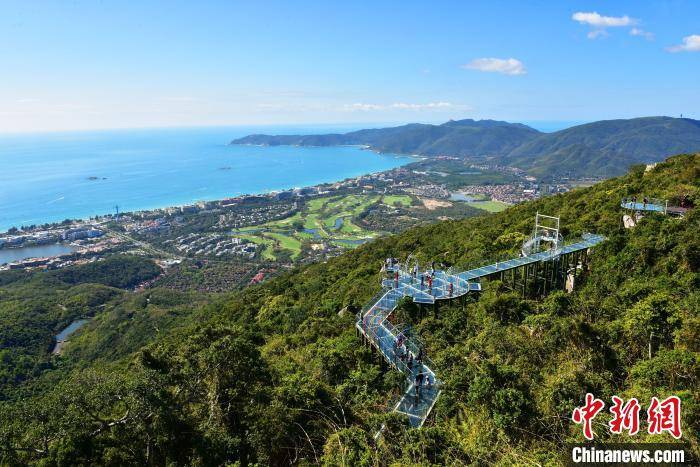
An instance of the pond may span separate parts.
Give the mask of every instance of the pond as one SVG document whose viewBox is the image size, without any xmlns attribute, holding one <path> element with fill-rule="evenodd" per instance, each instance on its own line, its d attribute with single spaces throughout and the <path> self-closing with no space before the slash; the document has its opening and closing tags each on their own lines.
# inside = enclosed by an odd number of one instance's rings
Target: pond
<svg viewBox="0 0 700 467">
<path fill-rule="evenodd" d="M 65 244 L 56 243 L 56 244 L 29 246 L 17 248 L 6 248 L 0 249 L 0 265 L 32 258 L 39 258 L 60 256 L 74 252 L 75 248 Z"/>
<path fill-rule="evenodd" d="M 450 194 L 450 200 L 455 201 L 474 202 L 478 200 L 473 196 L 460 192 L 455 192 Z"/>
<path fill-rule="evenodd" d="M 372 239 L 336 239 L 335 242 L 342 244 L 355 246 L 356 245 L 360 245 Z"/>
<path fill-rule="evenodd" d="M 306 233 L 310 234 L 315 238 L 321 238 L 321 236 L 318 232 L 318 230 L 314 228 L 315 229 L 304 229 L 303 231 Z"/>
<path fill-rule="evenodd" d="M 55 337 L 56 343 L 52 351 L 53 354 L 57 355 L 61 353 L 63 347 L 68 340 L 70 336 L 90 321 L 83 318 L 77 320 L 73 322 L 59 333 Z"/>
</svg>

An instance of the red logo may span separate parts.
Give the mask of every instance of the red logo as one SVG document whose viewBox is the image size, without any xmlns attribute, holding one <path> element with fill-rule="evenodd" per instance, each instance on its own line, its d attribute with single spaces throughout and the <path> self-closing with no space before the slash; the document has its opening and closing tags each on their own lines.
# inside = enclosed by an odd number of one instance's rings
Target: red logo
<svg viewBox="0 0 700 467">
<path fill-rule="evenodd" d="M 640 406 L 636 398 L 630 399 L 627 403 L 623 405 L 623 400 L 616 396 L 612 396 L 613 404 L 609 410 L 613 414 L 613 418 L 609 423 L 610 432 L 620 434 L 626 429 L 631 437 L 637 434 L 639 430 L 639 418 Z"/>
<path fill-rule="evenodd" d="M 604 408 L 605 404 L 602 400 L 596 398 L 590 393 L 586 393 L 586 404 L 582 407 L 578 407 L 574 409 L 572 416 L 573 421 L 578 424 L 583 424 L 583 435 L 589 440 L 593 440 L 594 436 L 592 428 L 592 422 L 596 415 Z"/>
<path fill-rule="evenodd" d="M 682 436 L 681 423 L 681 400 L 676 396 L 671 396 L 661 401 L 656 397 L 652 397 L 647 413 L 648 434 L 661 434 L 666 432 L 678 440 Z M 610 433 L 619 434 L 627 431 L 630 436 L 636 435 L 640 429 L 639 415 L 641 410 L 640 404 L 636 398 L 631 398 L 626 402 L 618 396 L 612 396 L 613 403 L 610 408 L 613 417 L 608 424 Z M 586 439 L 593 440 L 594 436 L 592 425 L 595 418 L 605 406 L 604 402 L 587 392 L 584 405 L 573 410 L 572 419 L 576 424 L 582 425 L 583 434 Z"/>
<path fill-rule="evenodd" d="M 648 431 L 649 434 L 660 434 L 665 431 L 672 435 L 674 438 L 679 439 L 682 434 L 680 423 L 680 414 L 681 400 L 676 396 L 670 396 L 660 403 L 658 397 L 652 397 L 650 406 L 647 411 Z"/>
</svg>

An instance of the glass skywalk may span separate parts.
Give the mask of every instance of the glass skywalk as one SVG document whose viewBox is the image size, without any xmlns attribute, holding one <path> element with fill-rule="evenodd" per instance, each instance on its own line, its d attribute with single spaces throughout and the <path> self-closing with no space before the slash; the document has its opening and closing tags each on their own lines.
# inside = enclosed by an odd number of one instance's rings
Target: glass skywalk
<svg viewBox="0 0 700 467">
<path fill-rule="evenodd" d="M 561 255 L 588 249 L 602 242 L 606 238 L 600 235 L 584 234 L 580 241 L 554 249 L 491 264 L 455 274 L 437 270 L 429 272 L 421 271 L 410 272 L 402 269 L 400 264 L 391 265 L 385 269 L 390 277 L 382 281 L 382 290 L 359 312 L 356 327 L 382 355 L 387 362 L 406 377 L 407 389 L 401 398 L 392 406 L 392 410 L 406 415 L 412 427 L 422 427 L 439 396 L 441 383 L 433 371 L 434 366 L 415 339 L 407 335 L 404 330 L 398 328 L 388 319 L 403 297 L 410 296 L 416 303 L 431 304 L 438 300 L 458 298 L 470 292 L 481 290 L 481 284 L 475 281 L 486 276 L 537 262 L 552 260 Z"/>
</svg>

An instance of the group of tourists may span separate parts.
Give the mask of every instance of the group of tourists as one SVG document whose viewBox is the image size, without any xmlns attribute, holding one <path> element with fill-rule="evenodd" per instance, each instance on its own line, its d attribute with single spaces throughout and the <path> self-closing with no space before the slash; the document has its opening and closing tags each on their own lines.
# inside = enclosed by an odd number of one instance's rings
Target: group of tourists
<svg viewBox="0 0 700 467">
<path fill-rule="evenodd" d="M 401 332 L 394 343 L 394 363 L 397 359 L 403 364 L 411 371 L 415 362 L 422 365 L 422 349 L 414 361 L 414 357 L 413 353 L 408 350 L 405 344 L 406 343 L 406 339 L 405 335 Z"/>
<path fill-rule="evenodd" d="M 382 268 L 383 271 L 394 269 L 395 267 L 396 266 L 400 264 L 398 258 L 389 257 L 391 258 L 385 258 L 384 264 Z"/>
<path fill-rule="evenodd" d="M 637 196 L 633 196 L 629 199 L 629 201 L 627 197 L 623 198 L 623 204 L 628 204 L 628 202 L 633 204 L 635 206 L 638 200 Z M 649 198 L 647 197 L 643 197 L 643 205 L 646 209 L 646 205 L 649 204 Z"/>
<path fill-rule="evenodd" d="M 413 268 L 409 272 L 411 279 L 411 284 L 415 284 L 420 274 L 420 290 L 425 290 L 427 285 L 427 290 L 429 294 L 433 295 L 433 284 L 436 275 L 435 262 L 432 261 L 429 272 L 419 273 L 419 268 L 418 264 L 414 264 Z M 400 265 L 398 258 L 387 258 L 384 262 L 381 270 L 382 274 L 386 274 L 388 271 L 392 273 L 388 275 L 391 281 L 393 278 L 393 287 L 398 289 L 401 276 L 399 265 Z M 450 282 L 447 288 L 447 293 L 450 298 L 454 295 L 454 284 Z"/>
<path fill-rule="evenodd" d="M 414 385 L 416 398 L 420 398 L 422 388 L 431 388 L 433 383 L 431 379 L 430 373 L 423 373 L 423 349 L 420 347 L 416 356 L 406 347 L 406 336 L 401 332 L 394 343 L 394 362 L 398 367 L 405 366 L 411 374 L 414 372 L 414 365 L 418 365 L 417 371 L 415 375 Z"/>
<path fill-rule="evenodd" d="M 423 350 L 419 349 L 418 353 L 414 359 L 414 354 L 407 348 L 406 343 L 407 339 L 403 333 L 401 332 L 394 343 L 394 355 L 395 363 L 397 359 L 404 364 L 411 372 L 415 363 L 422 367 L 423 354 Z"/>
</svg>

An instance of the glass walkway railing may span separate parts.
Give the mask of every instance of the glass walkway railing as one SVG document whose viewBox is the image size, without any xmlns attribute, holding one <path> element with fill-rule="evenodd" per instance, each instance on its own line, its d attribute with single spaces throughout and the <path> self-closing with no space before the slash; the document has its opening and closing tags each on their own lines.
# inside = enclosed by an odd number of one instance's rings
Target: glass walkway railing
<svg viewBox="0 0 700 467">
<path fill-rule="evenodd" d="M 660 200 L 655 199 L 651 199 L 645 203 L 643 202 L 624 200 L 620 203 L 622 208 L 638 211 L 648 211 L 661 212 L 665 213 L 667 208 L 667 202 Z"/>
<path fill-rule="evenodd" d="M 647 202 L 633 201 L 627 198 L 623 198 L 621 202 L 621 207 L 632 211 L 643 212 L 641 211 L 654 212 L 658 212 L 669 215 L 682 217 L 686 215 L 689 210 L 692 209 L 692 205 L 686 204 L 687 200 L 682 202 L 680 206 L 676 205 L 669 205 L 668 200 L 652 199 L 647 199 Z"/>
</svg>

